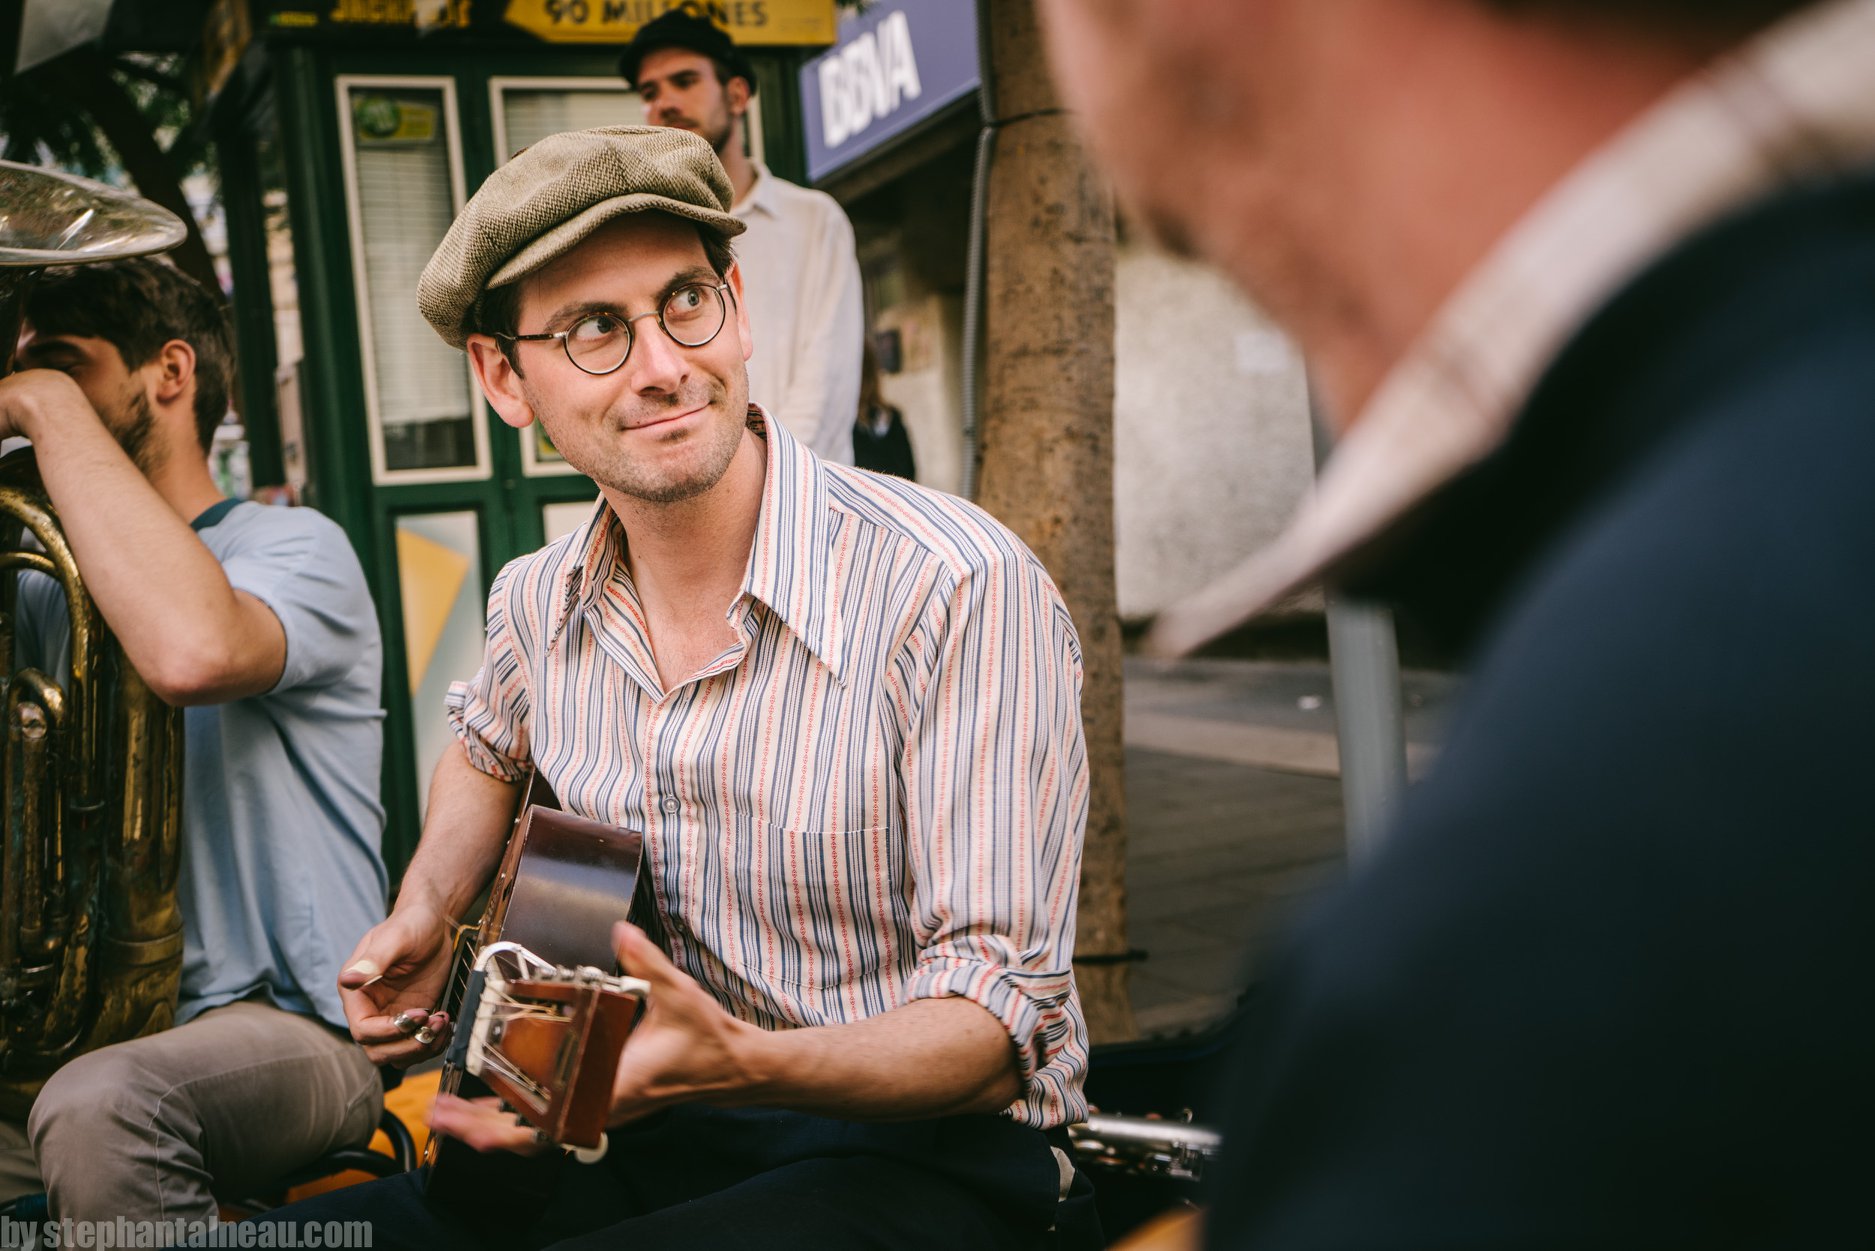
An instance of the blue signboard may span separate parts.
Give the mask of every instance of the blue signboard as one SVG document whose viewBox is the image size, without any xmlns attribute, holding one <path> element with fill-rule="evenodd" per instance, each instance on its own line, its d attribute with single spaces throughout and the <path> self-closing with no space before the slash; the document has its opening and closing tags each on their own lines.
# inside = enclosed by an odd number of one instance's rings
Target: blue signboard
<svg viewBox="0 0 1875 1251">
<path fill-rule="evenodd" d="M 800 72 L 809 180 L 816 181 L 871 151 L 978 88 L 979 74 L 975 5 L 964 0 L 881 0 L 858 18 L 841 21 L 837 46 L 805 64 Z"/>
</svg>

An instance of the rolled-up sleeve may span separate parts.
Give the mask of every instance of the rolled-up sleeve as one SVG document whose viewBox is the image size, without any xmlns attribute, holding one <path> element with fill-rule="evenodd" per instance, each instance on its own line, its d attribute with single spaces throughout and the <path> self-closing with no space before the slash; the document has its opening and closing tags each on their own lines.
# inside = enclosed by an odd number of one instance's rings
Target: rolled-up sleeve
<svg viewBox="0 0 1875 1251">
<path fill-rule="evenodd" d="M 928 680 L 908 735 L 904 761 L 919 958 L 907 985 L 907 999 L 962 997 L 978 1003 L 1002 1023 L 1014 1045 L 1025 1094 L 1009 1112 L 1020 1120 L 1051 1122 L 1085 1113 L 1079 1079 L 1086 1066 L 1086 1032 L 1071 974 L 1079 868 L 1090 787 L 1079 707 L 1083 662 L 1069 615 L 1045 573 L 1027 553 L 978 568 L 959 579 L 918 643 L 929 648 Z"/>
<path fill-rule="evenodd" d="M 527 724 L 531 700 L 519 637 L 521 607 L 517 594 L 519 561 L 506 565 L 495 580 L 488 597 L 485 653 L 480 669 L 470 680 L 453 682 L 445 699 L 448 722 L 474 768 L 505 781 L 518 781 L 525 773 L 531 754 Z"/>
</svg>

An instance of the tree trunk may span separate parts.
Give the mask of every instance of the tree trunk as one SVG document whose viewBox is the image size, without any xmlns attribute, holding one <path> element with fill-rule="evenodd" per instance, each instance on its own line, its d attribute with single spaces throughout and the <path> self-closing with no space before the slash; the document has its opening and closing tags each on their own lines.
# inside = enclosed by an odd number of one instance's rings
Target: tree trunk
<svg viewBox="0 0 1875 1251">
<path fill-rule="evenodd" d="M 988 34 L 994 100 L 1001 120 L 988 196 L 985 393 L 980 428 L 980 503 L 1033 548 L 1060 588 L 1080 635 L 1085 667 L 1083 707 L 1091 780 L 1091 795 L 1080 889 L 1076 975 L 1091 1034 L 1096 1041 L 1122 1040 L 1136 1035 L 1128 988 L 1120 636 L 1115 594 L 1113 527 L 1114 218 L 1107 190 L 1093 173 L 1059 108 L 1045 64 L 1032 0 L 997 0 Z"/>
<path fill-rule="evenodd" d="M 89 116 L 115 152 L 139 194 L 180 217 L 188 236 L 171 254 L 176 267 L 204 284 L 218 298 L 221 294 L 219 280 L 198 225 L 180 187 L 179 173 L 157 142 L 150 125 L 120 82 L 112 75 L 107 59 L 87 48 L 59 59 L 57 73 L 44 75 L 43 89 L 60 96 L 79 112 Z"/>
</svg>

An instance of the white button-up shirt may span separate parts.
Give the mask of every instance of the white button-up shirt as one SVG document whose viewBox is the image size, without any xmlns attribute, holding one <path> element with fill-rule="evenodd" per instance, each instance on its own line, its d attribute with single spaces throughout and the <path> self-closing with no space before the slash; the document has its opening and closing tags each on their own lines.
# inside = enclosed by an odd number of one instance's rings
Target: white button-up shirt
<svg viewBox="0 0 1875 1251">
<path fill-rule="evenodd" d="M 757 162 L 755 183 L 731 210 L 748 228 L 732 242 L 743 274 L 744 296 L 754 338 L 754 353 L 748 364 L 750 397 L 823 458 L 843 464 L 853 463 L 852 430 L 857 411 L 864 326 L 860 277 L 852 226 L 838 203 L 828 195 L 781 180 Z"/>
</svg>

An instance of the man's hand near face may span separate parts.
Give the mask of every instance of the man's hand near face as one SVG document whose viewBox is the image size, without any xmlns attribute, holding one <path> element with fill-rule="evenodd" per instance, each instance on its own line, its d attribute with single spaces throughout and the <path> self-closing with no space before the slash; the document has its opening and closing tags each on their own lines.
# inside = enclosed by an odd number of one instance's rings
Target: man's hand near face
<svg viewBox="0 0 1875 1251">
<path fill-rule="evenodd" d="M 25 369 L 0 381 L 0 434 L 25 436 L 34 442 L 37 467 L 90 594 L 139 673 L 161 699 L 178 706 L 220 703 L 267 691 L 279 680 L 286 660 L 286 635 L 277 617 L 260 599 L 231 585 L 219 561 L 190 529 L 189 521 L 220 498 L 194 430 L 194 350 L 174 339 L 143 365 L 130 369 L 115 347 L 101 340 L 35 333 L 29 328 L 20 353 Z M 112 419 L 128 430 L 137 411 L 145 409 L 148 429 L 139 434 L 150 474 L 121 447 Z M 60 368 L 31 368 L 43 360 Z"/>
<path fill-rule="evenodd" d="M 44 432 L 87 421 L 101 428 L 101 421 L 83 391 L 69 375 L 53 369 L 29 368 L 0 379 L 0 437 L 25 437 L 39 444 L 46 436 Z"/>
</svg>

